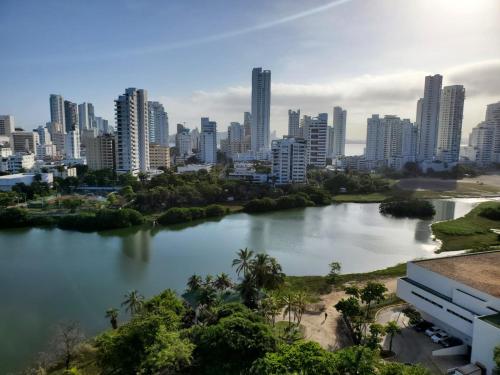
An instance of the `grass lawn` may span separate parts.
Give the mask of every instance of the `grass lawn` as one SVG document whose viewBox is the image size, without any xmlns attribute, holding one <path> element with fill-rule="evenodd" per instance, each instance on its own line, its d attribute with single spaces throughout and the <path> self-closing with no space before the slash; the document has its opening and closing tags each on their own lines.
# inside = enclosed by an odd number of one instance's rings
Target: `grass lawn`
<svg viewBox="0 0 500 375">
<path fill-rule="evenodd" d="M 343 194 L 337 195 L 333 197 L 333 202 L 340 203 L 346 202 L 357 203 L 377 203 L 381 202 L 390 197 L 390 193 L 371 193 L 367 194 Z"/>
<path fill-rule="evenodd" d="M 485 249 L 491 246 L 495 246 L 500 245 L 499 235 L 491 232 L 491 229 L 500 229 L 500 221 L 496 221 L 481 217 L 479 214 L 485 207 L 500 207 L 500 202 L 485 202 L 480 204 L 463 217 L 453 220 L 432 224 L 432 230 L 434 234 L 442 243 L 440 251 L 450 251 L 468 249 Z"/>
</svg>

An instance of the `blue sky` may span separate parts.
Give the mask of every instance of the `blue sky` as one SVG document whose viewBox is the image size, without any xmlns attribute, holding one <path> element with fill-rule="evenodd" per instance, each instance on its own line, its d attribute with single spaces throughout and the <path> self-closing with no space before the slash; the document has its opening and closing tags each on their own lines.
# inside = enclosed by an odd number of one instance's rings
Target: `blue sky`
<svg viewBox="0 0 500 375">
<path fill-rule="evenodd" d="M 251 67 L 260 66 L 272 70 L 272 109 L 271 128 L 281 134 L 286 131 L 287 108 L 301 108 L 303 113 L 332 112 L 333 105 L 341 105 L 348 110 L 348 138 L 364 140 L 366 120 L 372 113 L 395 114 L 415 120 L 415 101 L 421 95 L 425 74 L 443 73 L 445 84 L 465 84 L 467 95 L 464 124 L 465 134 L 483 118 L 486 104 L 500 100 L 500 0 L 377 0 L 239 1 L 137 0 L 107 1 L 59 0 L 37 1 L 0 0 L 0 42 L 2 53 L 0 60 L 0 114 L 14 114 L 18 126 L 33 128 L 49 120 L 48 98 L 50 93 L 58 93 L 75 102 L 89 101 L 95 104 L 97 114 L 113 121 L 113 100 L 127 87 L 147 88 L 150 99 L 162 101 L 169 113 L 171 133 L 177 122 L 186 122 L 189 127 L 199 126 L 199 118 L 206 115 L 217 121 L 220 130 L 225 130 L 230 121 L 242 121 L 242 112 L 249 109 Z"/>
</svg>

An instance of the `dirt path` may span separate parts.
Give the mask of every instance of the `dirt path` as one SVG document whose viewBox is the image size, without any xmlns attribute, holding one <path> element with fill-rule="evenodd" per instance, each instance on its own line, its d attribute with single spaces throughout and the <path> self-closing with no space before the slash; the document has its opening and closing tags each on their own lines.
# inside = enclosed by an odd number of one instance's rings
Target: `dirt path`
<svg viewBox="0 0 500 375">
<path fill-rule="evenodd" d="M 307 312 L 303 314 L 301 324 L 305 329 L 304 335 L 305 339 L 317 342 L 325 349 L 336 349 L 344 347 L 351 343 L 345 327 L 340 318 L 340 315 L 334 307 L 336 303 L 346 296 L 345 291 L 334 291 L 326 295 L 321 296 L 321 301 L 326 307 L 326 312 L 329 316 L 325 319 L 324 313 L 309 313 Z M 382 283 L 387 287 L 389 293 L 394 293 L 396 289 L 397 278 L 376 280 Z"/>
</svg>

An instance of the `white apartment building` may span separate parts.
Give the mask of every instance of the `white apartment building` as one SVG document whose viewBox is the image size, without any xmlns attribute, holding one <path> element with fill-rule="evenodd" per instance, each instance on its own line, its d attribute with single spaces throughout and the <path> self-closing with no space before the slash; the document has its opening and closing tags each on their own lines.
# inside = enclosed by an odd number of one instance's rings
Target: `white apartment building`
<svg viewBox="0 0 500 375">
<path fill-rule="evenodd" d="M 116 132 L 116 163 L 118 172 L 129 172 L 133 174 L 140 172 L 147 172 L 149 169 L 149 149 L 148 116 L 147 91 L 141 89 L 131 88 L 127 88 L 124 94 L 119 96 L 115 103 L 116 123 L 117 127 Z"/>
<path fill-rule="evenodd" d="M 459 159 L 463 114 L 465 95 L 465 88 L 461 85 L 445 86 L 441 93 L 439 117 L 439 124 L 437 145 L 436 158 L 441 161 L 448 163 L 456 163 Z"/>
<path fill-rule="evenodd" d="M 201 118 L 200 146 L 200 159 L 203 163 L 208 164 L 216 164 L 217 160 L 217 129 L 216 122 L 204 117 L 205 118 Z"/>
<path fill-rule="evenodd" d="M 471 351 L 471 363 L 475 364 L 482 368 L 487 375 L 492 375 L 494 367 L 493 354 L 494 347 L 500 343 L 500 251 L 483 252 L 410 262 L 407 263 L 407 276 L 398 280 L 397 289 L 398 296 L 415 307 L 422 315 L 424 319 L 431 322 L 451 335 L 460 338 L 464 343 L 463 347 L 448 348 L 435 351 L 433 355 L 439 355 L 467 353 L 469 347 Z"/>
<path fill-rule="evenodd" d="M 161 103 L 154 101 L 148 101 L 148 122 L 149 142 L 159 144 L 159 145 L 168 147 L 168 139 L 169 135 L 168 122 L 168 115 Z"/>
<path fill-rule="evenodd" d="M 15 128 L 15 121 L 13 116 L 9 115 L 0 115 L 0 136 L 3 136 L 10 137 L 11 133 L 14 132 Z"/>
<path fill-rule="evenodd" d="M 6 157 L 2 157 L 0 165 L 0 171 L 4 172 L 9 171 L 7 172 L 15 173 L 21 170 L 29 171 L 34 167 L 35 163 L 35 154 L 18 153 L 16 154 L 12 154 Z"/>
<path fill-rule="evenodd" d="M 272 141 L 271 151 L 272 165 L 272 170 L 271 174 L 276 184 L 302 183 L 306 183 L 307 162 L 306 164 L 307 152 L 307 142 L 303 138 L 285 137 L 283 139 Z"/>
<path fill-rule="evenodd" d="M 346 125 L 347 111 L 342 109 L 341 107 L 336 106 L 333 110 L 333 157 L 345 156 L 346 130 Z"/>
<path fill-rule="evenodd" d="M 77 129 L 67 132 L 65 139 L 65 157 L 71 159 L 79 159 L 80 157 L 80 133 L 78 129 Z"/>
<path fill-rule="evenodd" d="M 271 70 L 263 70 L 259 67 L 252 70 L 252 85 L 251 108 L 251 150 L 254 152 L 264 151 L 269 150 L 270 142 L 270 113 L 271 91 Z"/>
<path fill-rule="evenodd" d="M 417 161 L 432 160 L 435 155 L 437 143 L 439 118 L 439 111 L 442 82 L 442 76 L 438 74 L 431 76 L 426 76 L 425 78 L 424 97 L 417 102 L 417 116 L 418 140 Z"/>
<path fill-rule="evenodd" d="M 93 104 L 84 102 L 84 103 L 78 105 L 79 127 L 81 132 L 85 129 L 90 129 L 95 127 L 95 113 Z"/>
<path fill-rule="evenodd" d="M 307 142 L 307 165 L 311 165 L 315 167 L 322 168 L 326 167 L 327 138 L 328 124 L 327 126 L 328 117 L 328 113 L 321 113 L 316 117 L 312 118 L 308 123 L 306 128 L 307 130 L 307 136 L 305 137 Z"/>
<path fill-rule="evenodd" d="M 64 100 L 62 96 L 60 95 L 55 94 L 51 94 L 49 98 L 51 122 L 53 122 L 58 123 L 62 125 L 64 132 L 65 126 L 65 119 L 64 104 Z"/>
<path fill-rule="evenodd" d="M 289 111 L 288 109 L 288 136 L 293 137 L 299 137 L 300 135 L 300 109 L 295 110 L 295 111 L 290 109 Z"/>
</svg>

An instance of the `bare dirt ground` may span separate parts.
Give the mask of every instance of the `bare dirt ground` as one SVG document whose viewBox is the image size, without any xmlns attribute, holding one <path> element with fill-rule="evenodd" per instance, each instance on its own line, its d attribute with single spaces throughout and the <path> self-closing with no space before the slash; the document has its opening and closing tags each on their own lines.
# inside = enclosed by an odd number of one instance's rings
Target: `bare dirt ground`
<svg viewBox="0 0 500 375">
<path fill-rule="evenodd" d="M 440 192 L 450 192 L 468 195 L 480 195 L 478 196 L 500 194 L 500 174 L 489 174 L 471 178 L 465 178 L 461 180 L 442 179 L 423 177 L 402 179 L 398 182 L 397 186 L 405 190 L 427 191 Z"/>
<path fill-rule="evenodd" d="M 347 295 L 343 290 L 336 290 L 326 295 L 321 296 L 321 302 L 326 306 L 327 319 L 324 313 L 315 313 L 307 312 L 303 314 L 301 324 L 304 328 L 304 338 L 313 341 L 318 342 L 324 349 L 338 349 L 346 346 L 352 343 L 345 326 L 342 321 L 340 315 L 333 306 Z M 376 281 L 383 283 L 387 288 L 389 293 L 395 293 L 397 280 L 396 278 L 389 278 L 387 279 L 381 279 Z M 279 320 L 283 319 L 281 316 Z"/>
</svg>

